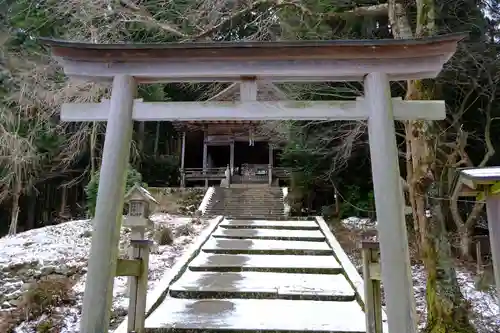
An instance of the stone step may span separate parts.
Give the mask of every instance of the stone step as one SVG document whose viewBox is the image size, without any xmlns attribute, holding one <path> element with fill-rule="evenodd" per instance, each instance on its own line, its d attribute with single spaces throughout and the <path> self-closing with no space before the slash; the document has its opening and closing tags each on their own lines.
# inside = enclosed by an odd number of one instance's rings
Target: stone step
<svg viewBox="0 0 500 333">
<path fill-rule="evenodd" d="M 247 192 L 239 193 L 233 193 L 229 192 L 225 193 L 227 198 L 228 197 L 266 197 L 279 198 L 283 198 L 283 195 L 280 193 L 259 192 L 255 192 L 245 191 Z"/>
<path fill-rule="evenodd" d="M 260 229 L 256 228 L 252 229 L 230 229 L 218 227 L 211 236 L 216 238 L 237 239 L 258 239 L 281 240 L 291 240 L 314 241 L 325 241 L 325 237 L 321 231 L 317 230 L 286 230 L 264 229 Z"/>
<path fill-rule="evenodd" d="M 244 211 L 250 211 L 248 212 L 257 211 L 280 211 L 280 212 L 284 211 L 284 208 L 280 207 L 270 206 L 253 206 L 246 204 L 241 203 L 243 204 L 237 205 L 228 205 L 221 207 L 214 207 L 213 211 L 214 210 L 223 210 Z"/>
<path fill-rule="evenodd" d="M 261 271 L 270 272 L 298 273 L 311 274 L 313 273 L 336 274 L 342 273 L 342 269 L 338 261 L 332 255 L 320 256 L 294 255 L 242 255 L 220 254 L 211 254 L 200 252 L 200 254 L 193 259 L 189 265 L 191 271 L 228 271 L 236 272 L 244 271 L 263 272 Z"/>
<path fill-rule="evenodd" d="M 234 214 L 230 214 L 225 216 L 236 219 L 250 219 L 248 218 L 257 219 L 262 219 L 271 218 L 274 220 L 286 220 L 286 216 L 284 215 L 278 214 L 280 215 L 272 214 L 255 214 L 251 216 L 247 215 Z M 215 214 L 212 216 L 219 216 L 223 214 L 221 214 Z"/>
<path fill-rule="evenodd" d="M 236 214 L 250 216 L 262 214 L 279 215 L 284 215 L 283 211 L 275 210 L 266 210 L 236 209 L 221 209 L 217 210 L 212 210 L 212 212 L 222 213 L 220 215 L 228 216 L 229 215 L 238 215 Z"/>
<path fill-rule="evenodd" d="M 212 211 L 213 215 L 221 215 L 235 219 L 275 219 L 275 217 L 280 220 L 281 220 L 286 216 L 282 213 L 278 212 L 257 212 L 233 211 L 229 211 L 225 210 L 227 211 Z"/>
<path fill-rule="evenodd" d="M 283 204 L 281 204 L 265 203 L 269 201 L 266 199 L 256 199 L 250 202 L 247 202 L 240 200 L 233 202 L 225 202 L 219 205 L 222 209 L 222 207 L 227 208 L 227 207 L 238 208 L 258 209 L 269 208 L 279 209 L 283 210 Z"/>
<path fill-rule="evenodd" d="M 284 210 L 284 209 L 283 205 L 262 204 L 262 205 L 257 204 L 253 203 L 249 204 L 249 203 L 240 202 L 236 203 L 236 202 L 232 204 L 224 203 L 212 208 L 217 209 L 217 208 L 222 209 L 226 208 L 237 209 L 245 209 L 252 210 L 265 209 Z"/>
<path fill-rule="evenodd" d="M 265 209 L 284 210 L 284 208 L 282 205 L 278 205 L 264 204 L 260 205 L 253 203 L 249 204 L 249 203 L 240 202 L 236 203 L 231 204 L 226 203 L 215 206 L 213 209 L 225 209 L 229 208 L 234 209 L 245 209 L 252 210 Z"/>
<path fill-rule="evenodd" d="M 227 204 L 231 204 L 229 205 L 240 203 L 250 204 L 256 206 L 262 204 L 276 206 L 281 206 L 284 204 L 283 203 L 275 199 L 271 198 L 253 198 L 249 199 L 237 198 L 233 198 L 231 199 L 225 199 L 223 200 L 225 201 L 220 203 Z"/>
<path fill-rule="evenodd" d="M 216 208 L 211 210 L 214 211 L 219 211 L 223 212 L 227 211 L 228 214 L 233 212 L 236 213 L 240 212 L 257 213 L 271 213 L 273 212 L 281 214 L 284 212 L 284 209 L 276 208 L 260 208 L 244 207 L 246 208 L 238 207 L 226 207 L 222 208 Z"/>
<path fill-rule="evenodd" d="M 251 205 L 244 203 L 237 203 L 239 204 L 234 203 L 233 205 L 227 204 L 222 205 L 219 207 L 214 207 L 214 209 L 225 209 L 229 208 L 239 210 L 275 210 L 284 211 L 284 207 L 277 205 Z"/>
<path fill-rule="evenodd" d="M 271 200 L 267 202 L 268 203 L 279 204 L 281 204 L 281 199 L 277 198 L 260 196 L 256 197 L 238 197 L 226 198 L 225 201 L 227 203 L 243 201 L 254 203 L 266 203 L 266 202 L 258 202 L 260 201 L 255 202 L 255 200 Z"/>
<path fill-rule="evenodd" d="M 348 302 L 266 299 L 205 299 L 201 300 L 193 299 L 183 299 L 167 297 L 159 306 L 146 320 L 146 332 L 156 333 L 171 332 L 299 332 L 366 333 L 365 317 L 360 305 L 354 301 Z"/>
<path fill-rule="evenodd" d="M 245 198 L 245 197 L 249 198 L 256 197 L 266 197 L 279 199 L 284 197 L 283 196 L 279 194 L 265 193 L 248 193 L 236 194 L 232 194 L 226 193 L 226 197 L 240 197 Z"/>
<path fill-rule="evenodd" d="M 275 220 L 284 220 L 287 218 L 283 215 L 275 215 L 263 214 L 248 216 L 250 215 L 238 215 L 234 214 L 236 215 L 228 215 L 228 217 L 238 219 L 250 219 L 248 218 L 257 219 L 262 219 L 271 218 Z M 223 214 L 221 214 L 216 214 L 212 216 L 219 216 Z"/>
<path fill-rule="evenodd" d="M 231 212 L 238 213 L 244 212 L 251 213 L 256 213 L 254 214 L 261 213 L 273 213 L 273 211 L 276 215 L 277 213 L 281 214 L 285 211 L 283 209 L 279 209 L 271 208 L 267 209 L 263 208 L 239 208 L 227 207 L 223 209 L 214 209 L 214 211 L 220 210 L 221 211 L 226 211 L 229 213 L 233 213 Z"/>
<path fill-rule="evenodd" d="M 260 208 L 244 207 L 246 208 L 238 207 L 223 207 L 225 208 L 220 208 L 212 209 L 212 211 L 228 211 L 235 212 L 253 212 L 258 213 L 267 212 L 277 212 L 281 213 L 284 212 L 284 209 L 276 208 L 267 208 L 269 209 L 264 208 Z"/>
<path fill-rule="evenodd" d="M 277 205 L 283 205 L 283 204 L 280 199 L 268 198 L 264 197 L 252 198 L 241 198 L 237 197 L 235 198 L 227 199 L 226 197 L 225 202 L 227 204 L 243 203 L 256 205 L 260 204 Z M 266 201 L 263 200 L 268 200 Z"/>
<path fill-rule="evenodd" d="M 177 282 L 170 287 L 170 296 L 178 298 L 222 298 L 226 299 L 241 298 L 309 300 L 338 301 L 355 301 L 355 293 L 343 274 L 332 275 L 328 274 L 301 274 L 258 272 L 200 272 L 186 271 Z"/>
<path fill-rule="evenodd" d="M 221 202 L 221 205 L 230 206 L 232 205 L 239 206 L 243 204 L 247 206 L 260 207 L 264 206 L 275 207 L 281 207 L 284 205 L 281 203 L 277 203 L 272 201 L 272 199 L 262 198 L 258 198 L 260 199 L 245 200 L 247 201 L 243 200 L 236 199 L 226 200 L 225 202 Z"/>
<path fill-rule="evenodd" d="M 281 203 L 279 202 L 283 199 L 267 196 L 234 196 L 230 197 L 225 197 L 226 202 L 236 201 L 241 200 L 246 200 L 248 201 L 252 200 L 256 200 L 265 199 L 272 200 L 272 202 Z"/>
<path fill-rule="evenodd" d="M 271 219 L 273 215 L 274 216 L 278 216 L 280 217 L 285 216 L 284 213 L 275 211 L 246 211 L 242 210 L 238 211 L 225 210 L 224 212 L 220 211 L 218 215 L 228 216 L 226 217 L 232 216 L 234 219 L 234 216 L 247 216 L 251 219 L 256 216 L 260 216 L 264 215 L 265 217 Z"/>
<path fill-rule="evenodd" d="M 211 237 L 202 247 L 202 251 L 206 253 L 227 254 L 276 254 L 283 255 L 287 254 L 302 255 L 333 255 L 333 251 L 326 242 L 291 241 L 275 240 L 265 240 L 229 239 L 215 238 Z"/>
<path fill-rule="evenodd" d="M 212 211 L 226 211 L 225 217 L 197 252 L 196 256 L 181 270 L 180 275 L 164 294 L 165 298 L 146 320 L 146 332 L 155 333 L 167 332 L 200 333 L 242 333 L 246 332 L 275 333 L 315 333 L 366 333 L 365 318 L 357 293 L 336 257 L 317 221 L 285 220 L 283 215 L 274 213 L 272 207 L 258 207 L 259 203 L 244 205 L 235 203 L 211 205 Z M 266 220 L 255 218 L 228 218 L 226 213 L 262 215 Z M 266 216 L 278 216 L 271 220 Z"/>
<path fill-rule="evenodd" d="M 319 230 L 318 224 L 314 221 L 304 221 L 268 220 L 246 219 L 226 219 L 220 223 L 218 227 L 227 228 L 246 228 L 269 229 L 299 230 Z"/>
<path fill-rule="evenodd" d="M 206 211 L 205 215 L 221 215 L 235 217 L 264 218 L 276 218 L 281 219 L 285 214 L 283 199 L 281 188 L 273 189 L 268 187 L 258 189 L 248 188 L 234 189 L 216 188 L 214 195 Z"/>
<path fill-rule="evenodd" d="M 262 197 L 277 198 L 275 199 L 283 198 L 283 196 L 282 195 L 266 193 L 255 193 L 235 194 L 231 194 L 227 193 L 226 196 L 228 198 L 235 198 L 240 197 L 245 198 Z"/>
</svg>

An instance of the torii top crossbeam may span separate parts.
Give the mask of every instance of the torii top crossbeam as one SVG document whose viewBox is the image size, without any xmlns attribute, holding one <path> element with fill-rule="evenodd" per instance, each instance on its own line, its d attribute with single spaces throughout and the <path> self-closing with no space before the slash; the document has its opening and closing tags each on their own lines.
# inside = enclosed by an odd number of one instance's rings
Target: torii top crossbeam
<svg viewBox="0 0 500 333">
<path fill-rule="evenodd" d="M 53 54 L 63 66 L 67 75 L 85 78 L 90 80 L 107 79 L 111 80 L 114 76 L 123 74 L 133 76 L 137 82 L 147 83 L 158 82 L 234 82 L 246 77 L 274 82 L 339 81 L 361 81 L 368 73 L 385 72 L 390 80 L 399 80 L 433 78 L 442 70 L 442 66 L 454 54 L 458 42 L 464 38 L 464 34 L 450 34 L 419 39 L 306 41 L 284 42 L 242 42 L 151 44 L 98 44 L 47 39 L 41 41 L 50 46 Z"/>
</svg>

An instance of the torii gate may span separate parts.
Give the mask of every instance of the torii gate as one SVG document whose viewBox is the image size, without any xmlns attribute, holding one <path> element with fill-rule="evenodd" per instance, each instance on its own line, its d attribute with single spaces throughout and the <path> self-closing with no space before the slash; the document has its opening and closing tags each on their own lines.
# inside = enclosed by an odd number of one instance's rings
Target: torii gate
<svg viewBox="0 0 500 333">
<path fill-rule="evenodd" d="M 62 119 L 66 121 L 108 121 L 104 147 L 93 234 L 84 299 L 81 333 L 107 332 L 108 328 L 123 202 L 125 170 L 128 161 L 133 121 L 233 119 L 231 120 L 327 119 L 331 120 L 368 119 L 370 150 L 382 265 L 382 278 L 385 289 L 389 331 L 393 333 L 416 333 L 414 297 L 411 276 L 407 236 L 404 217 L 404 203 L 400 179 L 394 120 L 423 119 L 445 119 L 444 103 L 439 101 L 417 101 L 405 102 L 391 99 L 389 81 L 431 78 L 436 77 L 456 50 L 457 43 L 464 38 L 462 33 L 414 40 L 355 40 L 280 42 L 187 43 L 146 45 L 142 44 L 95 44 L 44 39 L 68 76 L 82 78 L 90 81 L 105 80 L 113 82 L 110 102 L 83 105 L 73 104 L 63 106 Z M 364 99 L 350 102 L 308 101 L 255 102 L 256 80 L 276 82 L 364 81 Z M 134 100 L 137 83 L 178 82 L 233 82 L 244 81 L 241 92 L 242 101 L 238 103 L 199 102 L 147 103 Z"/>
</svg>

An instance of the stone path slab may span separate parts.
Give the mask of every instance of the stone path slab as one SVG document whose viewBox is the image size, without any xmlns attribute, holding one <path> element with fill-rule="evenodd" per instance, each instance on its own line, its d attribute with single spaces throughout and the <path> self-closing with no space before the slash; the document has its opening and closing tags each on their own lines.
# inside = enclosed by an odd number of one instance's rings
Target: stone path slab
<svg viewBox="0 0 500 333">
<path fill-rule="evenodd" d="M 259 272 L 198 272 L 186 271 L 178 281 L 171 286 L 170 291 L 171 296 L 187 298 L 198 298 L 203 297 L 207 298 L 210 294 L 218 298 L 269 298 L 292 299 L 327 300 L 336 301 L 354 301 L 355 293 L 343 274 L 299 274 Z"/>
<path fill-rule="evenodd" d="M 260 239 L 283 240 L 291 240 L 314 241 L 325 241 L 325 238 L 321 231 L 317 230 L 285 230 L 281 229 L 277 230 L 273 229 L 259 229 L 255 228 L 249 229 L 235 229 L 237 228 L 230 229 L 218 227 L 212 235 L 212 236 L 216 238 L 248 239 Z"/>
<path fill-rule="evenodd" d="M 366 333 L 364 312 L 356 301 L 348 302 L 290 300 L 235 299 L 207 300 L 199 300 L 168 298 L 146 319 L 146 329 L 150 332 L 169 332 L 168 328 L 187 330 L 199 330 L 205 332 L 220 332 L 228 330 L 237 332 L 254 331 L 264 332 L 275 331 L 300 332 Z"/>
<path fill-rule="evenodd" d="M 239 254 L 251 254 L 255 253 L 276 254 L 296 254 L 319 255 L 333 255 L 333 251 L 326 242 L 291 241 L 275 240 L 257 240 L 210 238 L 201 249 L 205 252 L 210 253 Z"/>
<path fill-rule="evenodd" d="M 214 254 L 200 253 L 189 265 L 189 269 L 196 271 L 259 271 L 298 272 L 311 273 L 315 272 L 336 273 L 340 273 L 342 269 L 339 263 L 332 255 L 326 256 L 287 255 L 244 255 Z"/>
<path fill-rule="evenodd" d="M 366 333 L 364 312 L 357 301 L 359 296 L 347 279 L 344 271 L 334 255 L 334 251 L 327 240 L 328 230 L 321 229 L 317 221 L 285 221 L 239 220 L 224 220 L 201 247 L 194 259 L 189 262 L 179 277 L 169 288 L 165 298 L 146 320 L 146 333 L 223 333 L 261 333 L 294 332 L 327 333 Z"/>
<path fill-rule="evenodd" d="M 298 230 L 296 229 L 309 230 L 319 230 L 318 224 L 314 221 L 284 221 L 262 220 L 237 220 L 225 219 L 220 225 L 220 227 L 227 228 L 258 228 L 279 229 Z"/>
</svg>

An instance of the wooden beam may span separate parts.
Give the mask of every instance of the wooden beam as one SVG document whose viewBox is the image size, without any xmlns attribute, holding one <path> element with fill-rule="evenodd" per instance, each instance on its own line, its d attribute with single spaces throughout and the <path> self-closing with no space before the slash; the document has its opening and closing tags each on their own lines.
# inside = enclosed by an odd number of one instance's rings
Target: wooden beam
<svg viewBox="0 0 500 333">
<path fill-rule="evenodd" d="M 378 222 L 377 227 L 380 246 L 383 284 L 391 287 L 385 289 L 385 296 L 388 319 L 389 332 L 395 332 L 416 333 L 416 319 L 415 301 L 413 290 L 407 232 L 405 222 L 404 209 L 405 205 L 401 183 L 393 111 L 389 81 L 387 75 L 382 73 L 372 73 L 366 76 L 364 85 L 366 100 L 366 105 L 370 115 L 368 122 L 368 129 L 375 204 Z"/>
<path fill-rule="evenodd" d="M 364 101 L 360 99 L 356 101 L 307 101 L 245 102 L 147 102 L 135 101 L 133 119 L 137 121 L 184 121 L 207 120 L 326 120 L 367 120 L 369 113 L 369 106 L 365 107 Z M 396 120 L 424 119 L 433 120 L 440 120 L 445 118 L 445 106 L 444 101 L 403 101 L 399 99 L 393 99 L 394 116 Z M 109 100 L 98 103 L 71 103 L 63 104 L 61 114 L 61 120 L 68 122 L 93 121 L 107 121 L 109 114 Z"/>
<path fill-rule="evenodd" d="M 202 60 L 194 62 L 178 61 L 134 62 L 127 63 L 117 62 L 90 62 L 60 58 L 56 59 L 63 67 L 66 75 L 76 78 L 95 81 L 100 79 L 110 80 L 116 75 L 129 74 L 141 83 L 172 82 L 238 82 L 242 76 L 254 77 L 258 80 L 276 82 L 288 82 L 361 81 L 369 72 L 386 72 L 390 80 L 399 80 L 433 78 L 437 76 L 442 69 L 442 64 L 449 60 L 450 54 L 426 56 L 415 58 L 391 59 L 378 59 L 308 60 L 293 61 L 289 60 L 262 60 L 257 62 L 239 61 L 214 61 Z"/>
<path fill-rule="evenodd" d="M 255 80 L 242 80 L 240 84 L 240 101 L 243 102 L 250 102 L 257 101 L 257 96 L 258 90 L 257 81 Z"/>
<path fill-rule="evenodd" d="M 117 259 L 117 264 L 115 276 L 131 276 L 136 277 L 140 275 L 141 273 L 141 260 L 133 259 Z"/>
<path fill-rule="evenodd" d="M 130 145 L 132 137 L 133 123 L 132 118 L 134 97 L 136 93 L 136 83 L 133 77 L 120 75 L 114 78 L 109 109 L 109 122 L 107 126 L 101 166 L 95 213 L 93 220 L 94 231 L 92 237 L 83 303 L 80 333 L 108 332 L 112 297 L 113 284 L 116 270 L 121 223 L 123 218 L 123 206 L 125 191 L 125 185 L 124 180 L 129 159 Z"/>
</svg>

